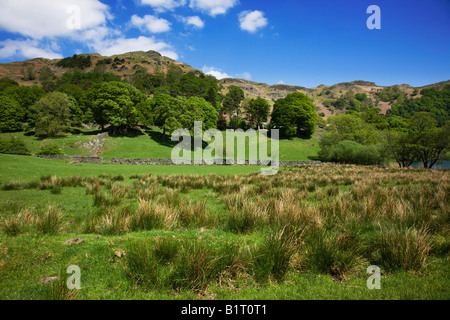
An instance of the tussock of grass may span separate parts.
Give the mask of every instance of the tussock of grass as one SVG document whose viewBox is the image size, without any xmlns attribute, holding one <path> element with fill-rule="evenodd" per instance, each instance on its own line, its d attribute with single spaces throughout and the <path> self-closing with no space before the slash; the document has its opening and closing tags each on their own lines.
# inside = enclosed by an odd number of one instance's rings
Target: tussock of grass
<svg viewBox="0 0 450 320">
<path fill-rule="evenodd" d="M 61 232 L 64 224 L 63 220 L 63 216 L 59 209 L 56 206 L 50 205 L 44 215 L 38 218 L 37 223 L 37 228 L 45 234 L 56 234 Z"/>
<path fill-rule="evenodd" d="M 392 271 L 405 270 L 419 271 L 427 265 L 428 255 L 432 248 L 432 240 L 426 228 L 417 229 L 411 228 L 385 227 L 381 229 L 379 239 L 380 257 L 380 264 L 388 270 Z"/>
</svg>

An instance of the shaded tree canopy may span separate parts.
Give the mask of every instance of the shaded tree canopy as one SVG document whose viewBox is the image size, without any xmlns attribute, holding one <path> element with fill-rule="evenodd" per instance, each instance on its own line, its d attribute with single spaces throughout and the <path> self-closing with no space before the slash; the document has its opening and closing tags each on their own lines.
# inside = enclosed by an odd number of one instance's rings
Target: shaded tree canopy
<svg viewBox="0 0 450 320">
<path fill-rule="evenodd" d="M 123 132 L 132 127 L 137 125 L 138 121 L 139 110 L 138 109 L 147 98 L 143 93 L 130 84 L 119 82 L 105 82 L 92 85 L 83 98 L 85 106 L 92 110 L 94 121 L 103 128 L 108 124 L 111 125 L 112 133 L 118 133 Z"/>
<path fill-rule="evenodd" d="M 0 96 L 0 131 L 4 132 L 13 131 L 17 131 L 22 130 L 22 120 L 24 116 L 23 110 L 18 102 L 11 98 L 7 96 Z"/>
<path fill-rule="evenodd" d="M 71 111 L 73 102 L 66 94 L 58 92 L 53 92 L 40 99 L 35 105 L 35 109 L 37 113 L 36 130 L 36 136 L 53 137 L 58 136 L 66 132 L 69 127 L 71 115 Z"/>
<path fill-rule="evenodd" d="M 238 120 L 234 122 L 237 124 L 239 123 L 239 117 L 241 104 L 244 99 L 244 93 L 242 89 L 236 86 L 232 85 L 228 87 L 228 92 L 225 96 L 222 103 L 223 107 L 223 111 L 230 116 L 230 120 L 233 115 L 235 115 L 237 119 Z"/>
<path fill-rule="evenodd" d="M 248 103 L 245 109 L 247 117 L 247 121 L 254 127 L 258 127 L 262 122 L 266 122 L 270 113 L 270 104 L 264 99 L 259 97 L 255 99 L 251 99 Z"/>
<path fill-rule="evenodd" d="M 279 99 L 275 102 L 272 114 L 271 127 L 279 128 L 282 136 L 291 136 L 295 135 L 300 136 L 310 137 L 313 133 L 315 129 L 317 118 L 315 111 L 315 107 L 308 96 L 299 92 L 288 94 L 286 98 Z"/>
<path fill-rule="evenodd" d="M 154 96 L 150 101 L 154 115 L 155 125 L 162 127 L 165 133 L 171 134 L 175 129 L 187 129 L 191 131 L 193 130 L 195 121 L 203 121 L 203 130 L 206 130 L 216 128 L 218 117 L 218 113 L 214 107 L 208 102 L 202 98 L 196 97 L 192 97 L 188 99 L 184 97 L 174 97 L 164 94 L 159 94 Z"/>
</svg>

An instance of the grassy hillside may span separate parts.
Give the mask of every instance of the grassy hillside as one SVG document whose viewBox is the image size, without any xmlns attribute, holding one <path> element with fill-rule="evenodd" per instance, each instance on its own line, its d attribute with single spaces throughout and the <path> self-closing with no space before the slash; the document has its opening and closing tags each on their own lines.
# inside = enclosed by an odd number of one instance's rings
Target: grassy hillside
<svg viewBox="0 0 450 320">
<path fill-rule="evenodd" d="M 136 131 L 127 135 L 113 136 L 109 136 L 97 155 L 102 157 L 107 161 L 114 157 L 123 158 L 163 158 L 170 159 L 173 147 L 179 142 L 172 142 L 169 136 L 163 137 L 161 130 L 156 129 L 141 131 Z M 48 139 L 41 139 L 37 137 L 20 132 L 16 133 L 6 133 L 0 134 L 0 138 L 5 138 L 18 137 L 22 139 L 32 154 L 37 154 L 42 144 L 49 143 L 53 143 L 59 145 L 65 155 L 88 155 L 92 149 L 87 149 L 82 147 L 83 144 L 97 138 L 98 130 L 80 130 L 80 133 L 72 133 L 60 138 Z M 315 138 L 307 139 L 293 138 L 280 140 L 280 160 L 285 161 L 302 160 L 307 161 L 316 158 L 319 149 L 318 144 L 319 139 Z M 246 156 L 248 159 L 248 145 L 246 148 Z M 224 144 L 226 147 L 225 133 L 223 133 L 224 137 Z"/>
</svg>

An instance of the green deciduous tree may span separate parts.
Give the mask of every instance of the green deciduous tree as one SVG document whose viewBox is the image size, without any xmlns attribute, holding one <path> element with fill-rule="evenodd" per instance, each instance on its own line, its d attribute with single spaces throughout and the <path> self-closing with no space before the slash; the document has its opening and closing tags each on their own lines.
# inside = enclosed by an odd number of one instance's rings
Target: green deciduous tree
<svg viewBox="0 0 450 320">
<path fill-rule="evenodd" d="M 1 79 L 0 80 L 0 92 L 10 87 L 18 87 L 18 83 L 15 81 L 11 79 L 7 78 L 3 78 Z"/>
<path fill-rule="evenodd" d="M 203 130 L 211 129 L 216 127 L 218 119 L 218 113 L 214 107 L 210 103 L 203 99 L 198 97 L 192 97 L 188 99 L 181 97 L 173 97 L 163 94 L 157 94 L 151 101 L 152 109 L 154 113 L 154 117 L 155 125 L 160 126 L 164 132 L 170 134 L 177 129 L 187 129 L 191 131 L 193 130 L 195 121 L 202 121 L 203 125 Z"/>
<path fill-rule="evenodd" d="M 83 100 L 86 106 L 91 109 L 96 123 L 104 129 L 107 124 L 111 125 L 112 133 L 118 133 L 123 132 L 132 127 L 137 125 L 139 113 L 138 106 L 148 98 L 131 84 L 119 82 L 102 82 L 104 83 L 95 84 L 87 91 Z"/>
<path fill-rule="evenodd" d="M 44 82 L 42 81 L 46 81 L 53 80 L 54 74 L 54 72 L 47 66 L 43 66 L 45 67 L 40 68 L 38 72 L 39 74 L 39 81 Z"/>
<path fill-rule="evenodd" d="M 7 96 L 0 96 L 0 131 L 4 132 L 11 131 L 17 131 L 22 130 L 22 120 L 24 116 L 23 110 L 18 102 L 11 98 Z"/>
<path fill-rule="evenodd" d="M 391 156 L 398 164 L 399 166 L 404 168 L 410 166 L 417 158 L 417 146 L 412 136 L 407 133 L 403 132 L 393 132 L 389 135 L 388 142 L 388 149 Z"/>
<path fill-rule="evenodd" d="M 238 120 L 234 122 L 239 124 L 239 116 L 240 112 L 241 104 L 244 98 L 244 93 L 242 89 L 236 86 L 232 85 L 228 87 L 228 93 L 226 94 L 222 103 L 223 107 L 223 111 L 230 116 L 230 120 L 234 115 L 237 119 Z M 236 125 L 235 130 L 237 127 Z M 230 123 L 232 123 L 231 120 Z"/>
<path fill-rule="evenodd" d="M 251 126 L 260 128 L 258 127 L 262 122 L 266 122 L 268 118 L 270 111 L 270 105 L 265 99 L 258 97 L 258 98 L 250 100 L 245 109 L 247 116 L 247 120 Z"/>
<path fill-rule="evenodd" d="M 27 122 L 33 124 L 36 120 L 36 112 L 33 108 L 34 104 L 39 100 L 45 95 L 45 91 L 40 87 L 35 85 L 33 86 L 20 86 L 10 87 L 5 90 L 3 94 L 7 96 L 18 102 L 22 108 L 24 112 L 23 116 L 23 122 Z"/>
<path fill-rule="evenodd" d="M 36 103 L 34 107 L 37 113 L 36 130 L 36 136 L 54 137 L 58 136 L 67 131 L 70 123 L 71 115 L 70 111 L 73 107 L 73 102 L 66 93 L 54 92 L 45 96 Z"/>
<path fill-rule="evenodd" d="M 271 127 L 279 128 L 282 136 L 291 136 L 293 135 L 309 137 L 313 134 L 316 124 L 317 116 L 315 112 L 315 107 L 310 98 L 299 92 L 298 92 L 287 95 L 287 97 L 276 101 L 274 107 L 272 114 Z"/>
<path fill-rule="evenodd" d="M 443 126 L 446 121 L 450 120 L 450 85 L 448 85 L 441 90 L 434 88 L 429 88 L 421 90 L 422 97 L 418 98 L 404 100 L 403 102 L 394 104 L 392 108 L 387 111 L 387 116 L 399 116 L 403 118 L 408 118 L 419 112 L 429 112 L 434 119 L 437 120 L 439 126 Z"/>
<path fill-rule="evenodd" d="M 389 142 L 389 149 L 393 157 L 401 167 L 407 167 L 417 160 L 422 161 L 424 168 L 432 168 L 443 156 L 450 146 L 450 125 L 448 122 L 445 126 L 438 128 L 437 125 L 438 123 L 429 112 L 417 112 L 407 120 L 408 126 L 408 130 L 402 133 L 392 133 Z"/>
<path fill-rule="evenodd" d="M 385 115 L 380 114 L 381 110 L 380 108 L 371 108 L 364 111 L 360 114 L 361 117 L 366 123 L 371 124 L 380 130 L 383 130 L 388 128 L 389 124 Z"/>
<path fill-rule="evenodd" d="M 411 134 L 414 140 L 416 146 L 417 152 L 417 157 L 422 161 L 424 168 L 432 168 L 435 163 L 440 159 L 449 148 L 450 144 L 450 123 L 440 128 L 428 128 L 421 131 L 413 131 Z"/>
</svg>

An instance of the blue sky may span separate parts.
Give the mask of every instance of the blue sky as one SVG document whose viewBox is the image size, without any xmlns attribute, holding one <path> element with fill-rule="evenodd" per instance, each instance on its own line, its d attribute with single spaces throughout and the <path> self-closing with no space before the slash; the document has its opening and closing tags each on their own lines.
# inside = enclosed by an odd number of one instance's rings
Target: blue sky
<svg viewBox="0 0 450 320">
<path fill-rule="evenodd" d="M 37 57 L 56 58 L 71 56 L 75 53 L 97 53 L 109 55 L 139 50 L 153 50 L 219 77 L 236 77 L 271 84 L 280 83 L 312 87 L 322 84 L 330 85 L 345 81 L 362 80 L 372 81 L 379 85 L 410 84 L 414 86 L 421 86 L 450 79 L 450 0 L 338 0 L 289 0 L 267 1 L 245 0 L 13 0 L 0 0 L 0 62 L 3 63 Z M 378 5 L 381 13 L 381 29 L 368 29 L 366 22 L 371 15 L 366 12 L 369 5 Z"/>
</svg>

